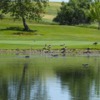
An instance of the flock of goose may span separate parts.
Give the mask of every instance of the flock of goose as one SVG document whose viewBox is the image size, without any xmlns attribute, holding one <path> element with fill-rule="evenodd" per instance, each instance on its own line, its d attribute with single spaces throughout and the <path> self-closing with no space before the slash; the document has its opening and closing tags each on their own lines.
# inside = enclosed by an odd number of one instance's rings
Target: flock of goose
<svg viewBox="0 0 100 100">
<path fill-rule="evenodd" d="M 100 53 L 100 50 L 92 50 L 91 48 L 87 48 L 82 50 L 81 48 L 81 50 L 77 49 L 72 49 L 68 48 L 65 44 L 59 45 L 59 49 L 53 49 L 53 46 L 45 44 L 43 47 L 43 48 L 35 50 L 31 48 L 29 49 L 0 49 L 0 54 L 14 54 L 18 55 L 22 54 L 23 55 L 28 55 L 24 57 L 27 58 L 31 57 L 30 56 L 30 55 L 35 54 L 45 54 L 49 55 L 53 57 L 58 57 L 60 55 L 65 56 L 66 54 L 69 55 L 73 55 L 80 54 L 78 55 L 87 54 L 98 53 L 96 54 Z M 94 42 L 93 45 L 96 45 L 94 46 L 98 45 L 98 42 Z"/>
<path fill-rule="evenodd" d="M 92 50 L 90 49 L 92 48 L 87 48 L 83 50 L 73 49 L 68 49 L 66 45 L 64 44 L 60 45 L 60 49 L 53 50 L 51 45 L 49 45 L 45 44 L 43 48 L 40 50 L 35 50 L 36 53 L 42 53 L 49 54 L 53 57 L 58 57 L 59 55 L 59 54 L 63 56 L 67 55 L 66 54 L 66 53 L 69 54 L 90 54 L 94 51 Z M 92 44 L 96 46 L 98 43 L 99 42 L 95 42 Z M 98 49 L 97 51 L 100 52 Z M 93 50 L 95 51 L 97 50 Z M 34 51 L 34 50 L 33 49 L 33 51 Z"/>
<path fill-rule="evenodd" d="M 61 47 L 60 52 L 64 57 L 66 54 L 67 46 L 66 48 L 65 44 L 61 45 L 60 44 Z M 46 53 L 50 53 L 51 51 L 51 45 L 47 45 L 45 44 L 44 48 L 43 46 L 43 51 Z M 91 49 L 90 48 L 86 48 L 86 50 L 82 53 L 87 53 L 85 54 L 90 53 L 91 53 Z M 83 63 L 82 66 L 84 68 L 88 68 L 89 66 L 89 64 L 87 63 Z M 51 53 L 51 56 L 54 57 L 58 57 L 59 55 L 60 54 Z M 93 45 L 97 45 L 99 43 L 95 42 L 94 41 Z M 26 55 L 28 56 L 25 56 L 25 58 L 29 58 L 31 56 Z M 73 49 L 73 53 L 75 50 L 76 49 Z"/>
</svg>

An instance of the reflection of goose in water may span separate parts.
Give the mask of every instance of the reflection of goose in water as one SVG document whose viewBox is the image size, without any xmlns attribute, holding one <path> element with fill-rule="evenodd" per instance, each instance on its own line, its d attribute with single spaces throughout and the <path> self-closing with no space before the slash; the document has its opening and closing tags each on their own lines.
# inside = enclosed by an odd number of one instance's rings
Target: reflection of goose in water
<svg viewBox="0 0 100 100">
<path fill-rule="evenodd" d="M 28 56 L 25 56 L 25 58 L 29 58 L 31 56 L 26 55 Z"/>
<path fill-rule="evenodd" d="M 86 64 L 82 64 L 83 67 L 87 68 L 88 66 L 87 62 Z"/>
<path fill-rule="evenodd" d="M 58 54 L 51 54 L 52 57 L 58 57 Z"/>
</svg>

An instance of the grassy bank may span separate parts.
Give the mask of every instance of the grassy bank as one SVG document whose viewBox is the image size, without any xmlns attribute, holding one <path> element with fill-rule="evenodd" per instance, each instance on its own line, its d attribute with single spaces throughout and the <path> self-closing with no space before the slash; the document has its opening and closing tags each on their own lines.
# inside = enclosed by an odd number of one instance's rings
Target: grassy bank
<svg viewBox="0 0 100 100">
<path fill-rule="evenodd" d="M 35 24 L 31 22 L 28 22 L 29 27 L 34 31 L 30 32 L 24 32 L 22 31 L 23 27 L 21 21 L 17 21 L 15 22 L 12 20 L 5 19 L 0 21 L 0 48 L 5 49 L 22 48 L 42 48 L 45 44 L 49 45 L 53 45 L 53 48 L 57 48 L 61 45 L 64 44 L 70 48 L 85 48 L 90 47 L 96 49 L 94 48 L 100 49 L 100 31 L 94 28 L 83 27 L 75 26 L 67 26 L 51 25 L 39 24 Z M 98 43 L 95 47 L 93 44 L 94 42 L 98 42 Z"/>
<path fill-rule="evenodd" d="M 35 49 L 39 49 L 43 48 L 45 44 L 49 45 L 53 45 L 52 46 L 53 49 L 60 48 L 60 45 L 64 44 L 69 48 L 77 48 L 82 49 L 90 47 L 90 48 L 95 49 L 100 49 L 100 30 L 97 30 L 97 28 L 96 23 L 94 26 L 92 23 L 92 25 L 68 26 L 63 26 L 57 25 L 53 23 L 52 24 L 52 20 L 55 16 L 60 6 L 60 3 L 50 3 L 50 4 L 46 10 L 46 13 L 43 18 L 42 24 L 38 24 L 31 20 L 32 21 L 27 21 L 29 26 L 31 30 L 34 30 L 31 32 L 22 32 L 23 28 L 21 20 L 13 21 L 9 15 L 6 16 L 4 20 L 0 20 L 0 48 L 3 49 L 17 49 L 15 48 L 23 49 L 27 49 L 31 48 Z M 99 43 L 97 45 L 93 45 L 94 41 L 95 42 Z M 46 24 L 43 24 L 44 23 Z"/>
</svg>

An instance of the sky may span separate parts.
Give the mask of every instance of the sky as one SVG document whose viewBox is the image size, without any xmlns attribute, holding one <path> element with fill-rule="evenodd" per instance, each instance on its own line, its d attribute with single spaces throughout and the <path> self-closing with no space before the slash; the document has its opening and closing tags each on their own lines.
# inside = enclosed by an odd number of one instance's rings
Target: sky
<svg viewBox="0 0 100 100">
<path fill-rule="evenodd" d="M 60 2 L 65 1 L 63 2 L 68 2 L 68 0 L 50 0 L 48 1 Z"/>
</svg>

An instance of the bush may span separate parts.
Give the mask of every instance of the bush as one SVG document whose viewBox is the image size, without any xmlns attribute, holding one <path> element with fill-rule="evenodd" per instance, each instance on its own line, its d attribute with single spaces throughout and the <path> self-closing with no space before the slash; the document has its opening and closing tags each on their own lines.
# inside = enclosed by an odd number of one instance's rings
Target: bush
<svg viewBox="0 0 100 100">
<path fill-rule="evenodd" d="M 78 5 L 73 4 L 75 5 L 68 3 L 64 3 L 64 1 L 61 5 L 60 9 L 57 14 L 57 15 L 53 20 L 53 21 L 57 22 L 62 25 L 66 25 L 64 24 L 70 25 L 85 24 L 86 22 L 86 24 L 91 22 L 91 18 L 89 14 L 87 14 L 88 10 L 88 8 L 85 8 L 83 5 L 83 9 L 80 5 L 76 4 Z"/>
</svg>

